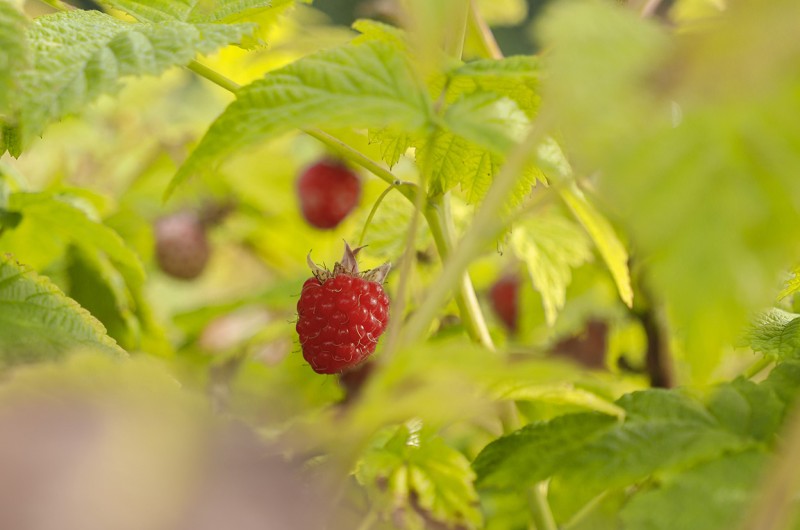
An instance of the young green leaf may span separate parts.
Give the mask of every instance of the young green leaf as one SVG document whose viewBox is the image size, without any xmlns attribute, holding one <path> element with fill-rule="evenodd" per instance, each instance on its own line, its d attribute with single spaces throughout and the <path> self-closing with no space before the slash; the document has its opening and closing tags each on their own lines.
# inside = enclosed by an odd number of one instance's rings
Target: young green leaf
<svg viewBox="0 0 800 530">
<path fill-rule="evenodd" d="M 32 271 L 8 256 L 0 256 L 0 366 L 5 366 L 44 359 L 58 359 L 68 354 L 70 350 L 80 348 L 94 348 L 112 355 L 121 356 L 126 355 L 106 333 L 102 324 L 60 290 L 46 278 L 38 276 Z"/>
<path fill-rule="evenodd" d="M 526 264 L 533 286 L 541 294 L 547 323 L 552 326 L 555 322 L 558 313 L 566 301 L 566 290 L 572 278 L 572 269 L 590 260 L 592 256 L 589 239 L 581 228 L 552 209 L 524 220 L 515 226 L 510 236 L 509 247 L 516 256 Z"/>
<path fill-rule="evenodd" d="M 431 109 L 427 96 L 418 86 L 406 57 L 394 47 L 382 42 L 367 42 L 360 45 L 347 45 L 307 56 L 283 68 L 274 71 L 237 92 L 237 98 L 212 125 L 196 149 L 174 177 L 167 190 L 167 196 L 182 182 L 193 174 L 203 171 L 237 150 L 300 127 L 346 127 L 379 128 L 391 125 L 407 132 L 416 132 L 430 119 Z"/>
<path fill-rule="evenodd" d="M 779 294 L 777 298 L 777 302 L 781 300 L 800 291 L 800 267 L 795 267 L 792 271 L 793 277 L 787 281 L 783 290 Z"/>
<path fill-rule="evenodd" d="M 61 255 L 66 249 L 66 245 L 73 244 L 90 253 L 102 252 L 120 269 L 130 282 L 142 283 L 144 279 L 144 270 L 138 255 L 126 245 L 123 239 L 110 228 L 95 220 L 91 219 L 87 213 L 69 202 L 69 196 L 55 196 L 48 193 L 14 193 L 9 199 L 9 209 L 20 213 L 23 219 L 18 228 L 2 235 L 3 246 L 6 250 L 14 252 L 19 258 L 45 266 Z M 28 260 L 27 255 L 38 256 L 34 261 Z M 54 252 L 48 252 L 48 248 L 52 248 Z"/>
<path fill-rule="evenodd" d="M 449 74 L 446 96 L 448 102 L 452 102 L 463 96 L 477 92 L 493 93 L 501 97 L 506 97 L 515 102 L 524 113 L 530 118 L 534 117 L 538 110 L 541 98 L 540 93 L 540 66 L 538 57 L 528 56 L 516 56 L 497 60 L 479 60 L 467 63 Z"/>
<path fill-rule="evenodd" d="M 800 315 L 773 308 L 758 315 L 745 336 L 749 345 L 753 350 L 766 356 L 773 356 L 783 359 L 797 359 L 800 354 Z"/>
<path fill-rule="evenodd" d="M 391 127 L 376 129 L 369 130 L 369 143 L 380 143 L 381 159 L 385 161 L 391 169 L 400 159 L 413 144 L 413 139 L 410 134 L 396 130 Z"/>
<path fill-rule="evenodd" d="M 272 2 L 268 0 L 215 0 L 211 1 L 193 0 L 100 0 L 101 4 L 130 14 L 140 21 L 149 22 L 179 21 L 193 23 L 217 23 L 233 19 L 240 20 L 272 7 Z"/>
<path fill-rule="evenodd" d="M 384 431 L 364 455 L 357 465 L 356 476 L 360 483 L 368 487 L 370 491 L 385 489 L 390 495 L 390 505 L 383 508 L 388 514 L 398 509 L 404 511 L 406 517 L 423 521 L 430 520 L 472 528 L 479 527 L 482 518 L 476 507 L 477 495 L 472 485 L 474 475 L 467 459 L 459 452 L 451 448 L 440 438 L 423 429 L 421 421 L 413 420 L 403 425 Z"/>
<path fill-rule="evenodd" d="M 243 26 L 199 26 L 177 21 L 168 21 L 156 23 L 131 23 L 118 20 L 100 12 L 76 10 L 38 17 L 30 26 L 28 37 L 32 52 L 31 68 L 20 73 L 15 116 L 7 125 L 12 131 L 4 131 L 5 142 L 12 155 L 17 156 L 50 123 L 77 112 L 103 94 L 114 93 L 120 88 L 120 79 L 126 76 L 160 74 L 171 66 L 187 64 L 197 52 L 208 53 L 225 44 L 239 41 L 253 27 Z"/>
<path fill-rule="evenodd" d="M 628 255 L 627 251 L 609 222 L 585 197 L 581 191 L 573 184 L 572 186 L 560 188 L 560 195 L 570 210 L 592 239 L 613 277 L 621 298 L 625 304 L 631 307 L 633 302 L 633 293 L 628 265 Z"/>
<path fill-rule="evenodd" d="M 524 137 L 528 124 L 526 116 L 520 112 L 516 103 L 509 99 L 500 97 L 494 94 L 485 92 L 476 92 L 463 96 L 447 107 L 443 118 L 446 128 L 456 134 L 496 154 L 504 154 L 519 141 Z"/>
<path fill-rule="evenodd" d="M 483 449 L 473 463 L 478 478 L 477 482 L 480 487 L 515 488 L 521 489 L 552 476 L 564 462 L 582 450 L 587 443 L 612 427 L 617 421 L 614 417 L 598 413 L 582 413 L 562 416 L 551 421 L 531 424 L 509 435 L 499 438 Z"/>
</svg>

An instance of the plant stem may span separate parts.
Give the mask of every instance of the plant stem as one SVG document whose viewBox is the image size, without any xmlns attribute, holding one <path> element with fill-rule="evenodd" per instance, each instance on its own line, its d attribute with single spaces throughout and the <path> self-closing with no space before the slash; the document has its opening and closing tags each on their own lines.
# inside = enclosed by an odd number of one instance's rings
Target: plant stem
<svg viewBox="0 0 800 530">
<path fill-rule="evenodd" d="M 529 489 L 528 496 L 529 507 L 533 521 L 537 530 L 557 530 L 557 526 L 547 501 L 547 482 L 540 482 Z"/>
<path fill-rule="evenodd" d="M 747 368 L 742 374 L 745 378 L 750 379 L 760 373 L 774 362 L 774 359 L 768 356 L 765 356 L 760 359 Z"/>
<path fill-rule="evenodd" d="M 503 54 L 490 28 L 483 18 L 476 0 L 469 0 L 470 5 L 469 22 L 469 27 L 478 38 L 478 41 L 481 45 L 484 56 L 493 59 L 503 59 Z"/>
<path fill-rule="evenodd" d="M 480 344 L 493 351 L 494 345 L 481 311 L 473 285 L 468 274 L 464 272 L 461 276 L 455 298 L 464 325 L 470 337 Z M 453 246 L 454 232 L 451 211 L 448 203 L 443 196 L 430 197 L 424 212 L 442 262 L 447 259 Z"/>
<path fill-rule="evenodd" d="M 225 76 L 203 64 L 193 59 L 186 67 L 201 76 L 221 87 L 235 94 L 242 86 Z"/>
</svg>

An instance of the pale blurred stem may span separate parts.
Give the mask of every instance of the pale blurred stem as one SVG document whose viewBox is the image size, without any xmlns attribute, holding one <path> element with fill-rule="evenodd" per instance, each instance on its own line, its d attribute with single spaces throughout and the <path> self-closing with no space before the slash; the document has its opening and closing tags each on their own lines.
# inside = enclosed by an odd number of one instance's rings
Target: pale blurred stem
<svg viewBox="0 0 800 530">
<path fill-rule="evenodd" d="M 503 54 L 490 28 L 481 15 L 477 0 L 469 0 L 470 8 L 468 26 L 475 34 L 478 38 L 484 56 L 493 59 L 503 59 Z"/>
<path fill-rule="evenodd" d="M 445 43 L 445 51 L 448 55 L 457 59 L 461 59 L 463 53 L 464 43 L 466 35 L 470 9 L 470 0 L 461 0 L 461 4 L 460 9 L 453 13 L 454 19 L 450 27 L 450 32 Z"/>
<path fill-rule="evenodd" d="M 547 500 L 547 482 L 540 482 L 530 488 L 528 492 L 528 500 L 529 508 L 536 530 L 557 530 L 557 526 Z"/>
<path fill-rule="evenodd" d="M 471 280 L 466 270 L 461 276 L 455 296 L 456 302 L 464 325 L 470 337 L 476 342 L 493 351 L 494 345 L 484 318 Z M 441 259 L 443 263 L 447 259 L 453 246 L 454 232 L 453 220 L 449 203 L 444 196 L 438 196 L 429 198 L 425 211 L 425 215 Z"/>
<path fill-rule="evenodd" d="M 781 436 L 777 453 L 757 493 L 754 497 L 750 510 L 739 530 L 778 530 L 789 528 L 794 519 L 795 509 L 795 502 L 800 474 L 800 402 L 796 401 L 789 415 Z"/>
<path fill-rule="evenodd" d="M 742 374 L 745 378 L 749 379 L 757 375 L 772 364 L 776 360 L 771 357 L 765 356 L 758 360 L 746 369 Z"/>
<path fill-rule="evenodd" d="M 235 94 L 242 86 L 216 71 L 201 63 L 193 59 L 187 66 L 187 68 L 217 85 Z"/>
<path fill-rule="evenodd" d="M 530 154 L 543 137 L 543 116 L 539 117 L 526 139 L 513 150 L 492 184 L 484 200 L 463 237 L 445 261 L 438 281 L 434 282 L 422 303 L 407 322 L 402 338 L 408 344 L 419 340 L 426 332 L 449 294 L 461 281 L 469 265 L 500 232 L 505 224 L 503 218 L 502 211 Z"/>
<path fill-rule="evenodd" d="M 439 253 L 443 262 L 452 250 L 453 239 L 451 230 L 452 222 L 448 208 L 444 208 L 432 201 L 426 201 L 424 197 L 418 197 L 419 187 L 411 183 L 403 182 L 387 169 L 359 151 L 331 135 L 318 129 L 302 129 L 305 133 L 323 143 L 343 158 L 364 168 L 397 190 L 423 214 L 432 233 Z M 460 284 L 455 296 L 464 325 L 472 339 L 490 349 L 494 348 L 485 320 L 481 311 L 473 285 L 465 270 L 460 275 Z M 240 85 L 205 65 L 196 61 L 191 61 L 187 67 L 194 72 L 221 87 L 235 94 L 239 90 Z M 399 291 L 403 293 L 403 288 L 407 281 L 407 272 L 400 283 Z M 404 267 L 408 267 L 410 262 L 405 260 Z M 408 261 L 415 256 L 409 254 Z M 417 232 L 415 227 L 412 235 Z"/>
</svg>

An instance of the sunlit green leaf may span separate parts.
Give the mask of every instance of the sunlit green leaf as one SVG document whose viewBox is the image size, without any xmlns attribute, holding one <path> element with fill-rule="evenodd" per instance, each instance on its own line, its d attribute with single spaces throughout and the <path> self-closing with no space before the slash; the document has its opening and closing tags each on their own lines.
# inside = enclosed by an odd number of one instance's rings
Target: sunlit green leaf
<svg viewBox="0 0 800 530">
<path fill-rule="evenodd" d="M 199 52 L 208 53 L 225 44 L 239 41 L 249 29 L 241 26 L 222 26 L 204 27 L 176 21 L 153 23 L 128 23 L 96 11 L 73 10 L 39 17 L 29 26 L 28 37 L 32 52 L 32 67 L 19 74 L 20 89 L 16 103 L 17 115 L 9 124 L 13 131 L 5 138 L 9 149 L 16 157 L 50 123 L 77 112 L 103 94 L 114 93 L 120 89 L 120 79 L 126 76 L 159 74 L 171 66 L 187 64 Z"/>
<path fill-rule="evenodd" d="M 202 171 L 237 150 L 300 127 L 357 127 L 378 128 L 391 125 L 410 132 L 418 130 L 429 119 L 430 107 L 427 97 L 417 86 L 407 60 L 396 48 L 380 42 L 367 42 L 360 45 L 349 45 L 309 55 L 288 66 L 269 73 L 263 78 L 241 89 L 237 94 L 237 98 L 214 123 L 170 184 L 167 194 L 191 175 Z"/>
<path fill-rule="evenodd" d="M 537 57 L 529 56 L 515 56 L 497 60 L 479 60 L 468 63 L 449 73 L 449 80 L 446 93 L 448 101 L 454 101 L 464 95 L 473 93 L 477 91 L 493 93 L 499 96 L 506 97 L 517 103 L 520 109 L 529 117 L 533 117 L 538 110 L 541 98 L 540 93 L 540 62 Z"/>
<path fill-rule="evenodd" d="M 628 253 L 608 220 L 590 203 L 576 186 L 559 189 L 564 201 L 592 239 L 613 277 L 621 299 L 630 307 L 633 302 L 633 293 L 628 266 Z"/>
<path fill-rule="evenodd" d="M 106 333 L 103 325 L 55 286 L 47 278 L 39 276 L 7 255 L 0 258 L 0 365 L 7 366 L 22 362 L 29 362 L 42 359 L 57 359 L 63 357 L 75 348 L 95 348 L 119 357 L 125 354 Z"/>
<path fill-rule="evenodd" d="M 777 300 L 779 301 L 800 291 L 800 267 L 795 267 L 792 271 L 793 277 L 787 281 L 783 290 L 778 294 Z"/>
<path fill-rule="evenodd" d="M 389 492 L 392 505 L 382 507 L 389 514 L 398 509 L 406 512 L 406 517 L 423 520 L 427 518 L 452 524 L 458 524 L 473 528 L 480 524 L 481 516 L 476 506 L 477 496 L 473 488 L 474 475 L 467 459 L 459 452 L 451 448 L 440 438 L 423 429 L 421 422 L 413 420 L 403 425 L 386 430 L 377 437 L 372 446 L 363 456 L 356 467 L 356 478 L 371 490 L 384 489 Z"/>
<path fill-rule="evenodd" d="M 266 0 L 115 0 L 101 0 L 101 4 L 127 12 L 143 22 L 162 22 L 172 20 L 194 23 L 210 23 L 224 21 L 230 17 L 240 19 L 271 7 L 271 2 Z"/>
<path fill-rule="evenodd" d="M 554 210 L 549 210 L 526 219 L 514 226 L 509 242 L 509 246 L 516 256 L 526 264 L 534 288 L 541 293 L 546 319 L 549 325 L 554 324 L 559 311 L 565 304 L 567 287 L 571 281 L 572 269 L 588 261 L 592 256 L 589 240 L 581 228 Z"/>
<path fill-rule="evenodd" d="M 797 358 L 800 353 L 800 315 L 775 308 L 757 315 L 746 337 L 750 347 L 755 351 L 770 356 L 776 356 L 783 359 L 792 358 Z"/>
<path fill-rule="evenodd" d="M 607 430 L 616 423 L 615 417 L 597 413 L 583 413 L 566 415 L 547 422 L 533 424 L 490 443 L 479 455 L 473 464 L 478 477 L 478 486 L 485 487 L 524 488 L 550 476 L 561 466 L 563 461 L 570 459 L 581 450 L 588 442 Z"/>
</svg>

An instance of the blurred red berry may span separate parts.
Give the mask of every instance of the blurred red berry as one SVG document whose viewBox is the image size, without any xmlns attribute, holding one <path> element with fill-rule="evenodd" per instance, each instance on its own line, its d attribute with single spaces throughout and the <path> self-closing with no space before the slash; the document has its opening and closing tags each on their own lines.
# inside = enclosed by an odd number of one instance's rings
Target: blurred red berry
<svg viewBox="0 0 800 530">
<path fill-rule="evenodd" d="M 361 193 L 361 183 L 359 177 L 345 165 L 337 161 L 323 160 L 308 167 L 300 176 L 297 182 L 297 190 L 303 216 L 310 225 L 322 229 L 331 229 L 335 227 L 357 206 Z"/>
<path fill-rule="evenodd" d="M 520 282 L 518 277 L 514 275 L 507 275 L 495 282 L 492 286 L 489 293 L 491 304 L 494 311 L 500 319 L 511 332 L 516 332 L 518 328 L 518 297 Z"/>
</svg>

